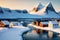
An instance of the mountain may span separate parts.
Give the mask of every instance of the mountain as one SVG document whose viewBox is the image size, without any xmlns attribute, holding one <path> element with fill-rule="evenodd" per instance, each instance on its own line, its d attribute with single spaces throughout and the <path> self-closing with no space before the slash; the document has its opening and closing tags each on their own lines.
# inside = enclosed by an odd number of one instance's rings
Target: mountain
<svg viewBox="0 0 60 40">
<path fill-rule="evenodd" d="M 40 3 L 39 4 L 37 7 L 36 11 L 37 11 L 41 10 L 44 6 Z"/>
<path fill-rule="evenodd" d="M 0 7 L 0 13 L 14 13 L 12 12 L 21 13 L 28 13 L 28 11 L 26 9 L 22 10 L 12 10 L 8 8 L 6 8 Z"/>
<path fill-rule="evenodd" d="M 57 13 L 52 5 L 51 1 L 50 3 L 49 3 L 46 5 L 44 5 L 46 6 L 37 12 L 36 11 L 36 15 L 41 15 L 47 18 L 47 17 L 52 18 L 57 17 L 55 18 L 59 18 L 59 17 L 58 13 Z"/>
<path fill-rule="evenodd" d="M 0 6 L 0 13 L 3 13 L 3 10 Z"/>
<path fill-rule="evenodd" d="M 44 12 L 48 13 L 48 11 L 51 11 L 56 12 L 54 8 L 53 7 L 52 3 L 50 2 L 46 8 L 46 11 Z"/>
<path fill-rule="evenodd" d="M 23 10 L 15 10 L 16 12 L 21 13 L 27 13 L 29 12 L 25 9 Z"/>
<path fill-rule="evenodd" d="M 51 1 L 49 4 L 48 2 L 48 4 L 43 7 L 45 8 L 43 8 L 39 11 L 36 13 L 48 13 L 48 11 L 51 11 L 56 12 L 52 5 Z"/>
<path fill-rule="evenodd" d="M 36 13 L 48 13 L 48 11 L 56 12 L 52 5 L 51 1 L 49 4 L 48 2 L 48 4 L 43 7 L 45 8 L 43 8 L 39 11 Z"/>
<path fill-rule="evenodd" d="M 60 16 L 60 12 L 58 12 L 59 17 Z"/>
<path fill-rule="evenodd" d="M 8 13 L 13 12 L 8 8 L 6 8 L 0 7 L 0 13 L 6 13 L 7 12 Z"/>
<path fill-rule="evenodd" d="M 0 19 L 11 19 L 24 18 L 39 18 L 37 17 L 42 18 L 40 16 L 34 15 L 29 14 L 26 10 L 12 10 L 8 8 L 6 8 L 0 7 Z M 21 13 L 20 14 L 20 12 L 21 12 Z M 27 12 L 27 13 L 26 14 L 26 12 Z"/>
<path fill-rule="evenodd" d="M 35 14 L 29 14 L 29 12 L 27 12 L 26 10 L 23 10 L 23 12 L 21 12 L 22 10 L 12 10 L 8 8 L 2 8 L 2 7 L 0 7 L 0 19 L 20 19 L 20 18 L 24 18 L 25 19 L 27 18 L 29 20 L 28 18 L 30 18 L 30 19 L 36 19 L 37 18 L 37 19 L 47 18 L 50 19 L 50 18 L 56 18 L 56 19 L 59 19 L 60 17 L 59 15 L 57 15 L 57 12 L 54 9 L 51 3 L 50 3 L 42 8 L 42 9 L 40 9 L 41 8 L 41 6 L 39 6 L 40 4 L 38 5 L 38 7 L 37 7 L 39 11 L 36 12 Z M 43 15 L 41 15 L 42 13 Z M 40 9 L 40 10 L 39 9 Z M 20 12 L 21 12 L 21 13 Z M 26 12 L 27 12 L 27 13 Z"/>
<path fill-rule="evenodd" d="M 30 9 L 30 13 L 35 13 L 42 9 L 44 6 L 40 3 L 36 6 L 31 10 Z"/>
</svg>

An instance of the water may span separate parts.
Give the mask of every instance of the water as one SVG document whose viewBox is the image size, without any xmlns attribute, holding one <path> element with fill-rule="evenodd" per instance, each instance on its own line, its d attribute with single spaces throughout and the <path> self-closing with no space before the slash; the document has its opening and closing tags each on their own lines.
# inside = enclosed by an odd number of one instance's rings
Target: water
<svg viewBox="0 0 60 40">
<path fill-rule="evenodd" d="M 47 32 L 41 33 L 37 33 L 36 30 L 32 30 L 28 32 L 23 35 L 23 40 L 60 40 L 60 37 L 56 35 L 58 35 L 59 34 L 54 32 L 54 34 L 52 38 L 50 39 L 47 34 L 49 33 Z"/>
</svg>

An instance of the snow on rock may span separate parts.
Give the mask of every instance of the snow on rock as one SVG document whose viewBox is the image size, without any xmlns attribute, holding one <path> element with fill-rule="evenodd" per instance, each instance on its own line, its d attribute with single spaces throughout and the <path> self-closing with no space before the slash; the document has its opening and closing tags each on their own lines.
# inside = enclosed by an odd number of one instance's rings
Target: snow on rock
<svg viewBox="0 0 60 40">
<path fill-rule="evenodd" d="M 10 28 L 0 31 L 0 40 L 23 40 L 22 35 L 23 33 L 30 30 L 30 28 L 26 27 L 22 28 Z"/>
<path fill-rule="evenodd" d="M 43 17 L 41 18 L 58 18 L 56 19 L 60 18 L 60 17 L 57 13 L 53 7 L 51 2 L 46 5 L 40 10 L 37 12 L 33 14 L 35 15 L 39 15 Z M 54 16 L 53 17 L 53 15 L 54 15 Z"/>
<path fill-rule="evenodd" d="M 19 13 L 13 10 L 9 10 L 12 12 L 4 12 L 7 11 L 3 8 L 2 8 L 4 13 L 1 13 L 0 15 L 0 19 L 13 19 L 26 18 L 32 18 L 30 19 L 37 18 L 60 18 L 60 16 L 57 14 L 52 5 L 52 3 L 48 3 L 47 5 L 43 7 L 41 4 L 41 2 L 37 7 L 37 8 L 39 11 L 35 13 L 29 14 L 30 13 L 23 14 L 25 13 Z M 41 9 L 41 10 L 40 11 L 40 9 Z M 42 14 L 42 15 L 41 16 L 41 14 Z M 53 17 L 53 15 L 54 15 L 54 16 Z"/>
<path fill-rule="evenodd" d="M 37 11 L 41 10 L 44 6 L 40 3 L 39 3 L 36 10 Z"/>
<path fill-rule="evenodd" d="M 40 10 L 44 7 L 40 2 L 37 6 L 35 4 L 35 6 L 30 12 L 30 14 L 34 14 Z"/>
</svg>

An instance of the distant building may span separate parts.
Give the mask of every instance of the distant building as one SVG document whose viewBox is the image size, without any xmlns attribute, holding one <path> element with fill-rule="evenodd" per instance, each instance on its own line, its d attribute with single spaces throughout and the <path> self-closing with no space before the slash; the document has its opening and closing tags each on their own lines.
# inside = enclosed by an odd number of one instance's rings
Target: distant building
<svg viewBox="0 0 60 40">
<path fill-rule="evenodd" d="M 48 27 L 48 22 L 42 22 L 41 21 L 40 26 L 42 25 L 44 27 Z M 54 27 L 58 27 L 58 22 L 56 21 L 51 21 Z"/>
<path fill-rule="evenodd" d="M 44 27 L 48 27 L 48 22 L 40 22 L 40 27 L 42 25 Z"/>
<path fill-rule="evenodd" d="M 9 27 L 9 22 L 7 21 L 0 21 L 0 27 Z"/>
</svg>

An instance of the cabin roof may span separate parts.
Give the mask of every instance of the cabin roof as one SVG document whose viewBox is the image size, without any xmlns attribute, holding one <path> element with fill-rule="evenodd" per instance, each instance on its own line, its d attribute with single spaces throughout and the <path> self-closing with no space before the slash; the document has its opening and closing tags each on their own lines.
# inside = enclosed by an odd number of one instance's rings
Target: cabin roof
<svg viewBox="0 0 60 40">
<path fill-rule="evenodd" d="M 58 22 L 56 21 L 50 21 L 54 24 L 58 24 Z M 50 22 L 42 22 L 42 24 L 48 24 Z"/>
<path fill-rule="evenodd" d="M 7 21 L 2 21 L 5 25 L 9 25 L 9 22 Z"/>
</svg>

